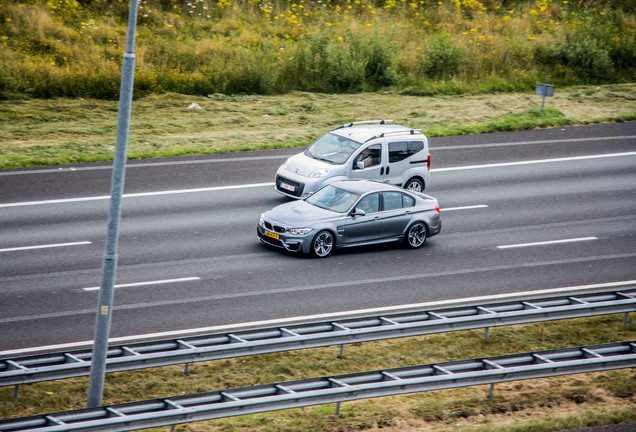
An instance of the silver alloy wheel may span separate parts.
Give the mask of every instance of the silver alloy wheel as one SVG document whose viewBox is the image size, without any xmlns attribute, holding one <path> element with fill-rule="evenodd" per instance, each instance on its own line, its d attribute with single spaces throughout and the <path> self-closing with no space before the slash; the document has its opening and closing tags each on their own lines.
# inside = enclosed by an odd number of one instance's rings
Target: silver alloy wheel
<svg viewBox="0 0 636 432">
<path fill-rule="evenodd" d="M 415 192 L 421 192 L 424 190 L 424 186 L 421 180 L 420 180 L 416 178 L 411 178 L 406 184 L 405 189 L 408 190 Z"/>
<path fill-rule="evenodd" d="M 426 240 L 427 236 L 427 229 L 424 223 L 420 222 L 416 222 L 410 227 L 407 233 L 406 240 L 407 244 L 412 248 L 418 248 L 424 244 Z"/>
<path fill-rule="evenodd" d="M 334 237 L 330 232 L 326 231 L 322 231 L 315 237 L 312 243 L 312 252 L 316 257 L 323 258 L 328 256 L 332 252 L 334 245 Z"/>
</svg>

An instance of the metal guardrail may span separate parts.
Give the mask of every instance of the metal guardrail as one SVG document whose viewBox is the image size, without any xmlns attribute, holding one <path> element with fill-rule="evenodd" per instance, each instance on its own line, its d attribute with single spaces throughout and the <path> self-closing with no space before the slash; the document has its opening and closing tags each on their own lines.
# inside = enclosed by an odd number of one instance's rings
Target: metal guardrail
<svg viewBox="0 0 636 432">
<path fill-rule="evenodd" d="M 232 333 L 216 334 L 111 347 L 108 352 L 106 371 L 111 372 L 195 362 L 242 356 L 402 337 L 471 329 L 492 327 L 607 314 L 636 312 L 636 287 L 625 290 L 541 298 L 524 301 L 513 301 L 473 306 L 434 309 L 388 315 L 251 330 Z M 0 360 L 0 386 L 16 385 L 88 375 L 90 370 L 92 352 L 88 350 L 71 351 Z"/>
<path fill-rule="evenodd" d="M 636 368 L 636 340 L 609 344 L 473 359 L 310 379 L 150 400 L 5 420 L 0 420 L 0 432 L 30 431 L 47 432 L 68 431 L 124 431 L 163 426 L 285 409 L 368 398 L 503 382 L 624 368 Z"/>
</svg>

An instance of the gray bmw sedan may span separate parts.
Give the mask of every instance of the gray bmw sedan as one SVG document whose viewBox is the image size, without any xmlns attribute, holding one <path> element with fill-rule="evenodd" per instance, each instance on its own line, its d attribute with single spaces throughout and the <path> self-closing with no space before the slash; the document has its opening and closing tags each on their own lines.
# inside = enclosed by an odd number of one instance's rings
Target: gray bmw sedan
<svg viewBox="0 0 636 432">
<path fill-rule="evenodd" d="M 410 248 L 418 248 L 424 244 L 427 238 L 437 234 L 441 231 L 440 209 L 436 199 L 426 194 L 409 191 L 386 183 L 368 180 L 344 180 L 329 184 L 304 200 L 285 203 L 263 213 L 260 218 L 257 229 L 258 238 L 264 243 L 294 252 L 310 253 L 318 258 L 327 257 L 336 248 L 400 241 Z"/>
</svg>

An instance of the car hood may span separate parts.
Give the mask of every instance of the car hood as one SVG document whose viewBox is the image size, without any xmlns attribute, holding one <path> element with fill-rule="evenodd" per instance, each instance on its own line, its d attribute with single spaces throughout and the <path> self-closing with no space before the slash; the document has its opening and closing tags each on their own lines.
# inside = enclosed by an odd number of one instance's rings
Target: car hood
<svg viewBox="0 0 636 432">
<path fill-rule="evenodd" d="M 300 153 L 289 158 L 286 163 L 286 169 L 291 172 L 305 177 L 309 177 L 315 170 L 327 168 L 333 168 L 333 165 L 325 162 L 308 157 L 304 153 Z"/>
<path fill-rule="evenodd" d="M 343 214 L 320 208 L 303 201 L 296 201 L 280 205 L 269 211 L 265 212 L 264 216 L 269 219 L 276 221 L 280 224 L 298 228 L 302 227 L 311 226 L 316 223 L 341 218 Z"/>
</svg>

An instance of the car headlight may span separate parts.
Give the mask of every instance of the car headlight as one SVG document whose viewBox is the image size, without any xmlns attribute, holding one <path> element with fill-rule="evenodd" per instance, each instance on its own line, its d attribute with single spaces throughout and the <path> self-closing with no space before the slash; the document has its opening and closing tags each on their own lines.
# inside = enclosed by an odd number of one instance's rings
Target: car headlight
<svg viewBox="0 0 636 432">
<path fill-rule="evenodd" d="M 329 169 L 318 169 L 311 173 L 310 178 L 320 178 L 327 177 L 329 173 Z"/>
<path fill-rule="evenodd" d="M 260 216 L 259 222 L 259 226 L 264 228 L 264 217 L 262 213 Z"/>
<path fill-rule="evenodd" d="M 289 231 L 292 235 L 305 235 L 309 233 L 314 230 L 311 228 L 290 228 Z"/>
</svg>

